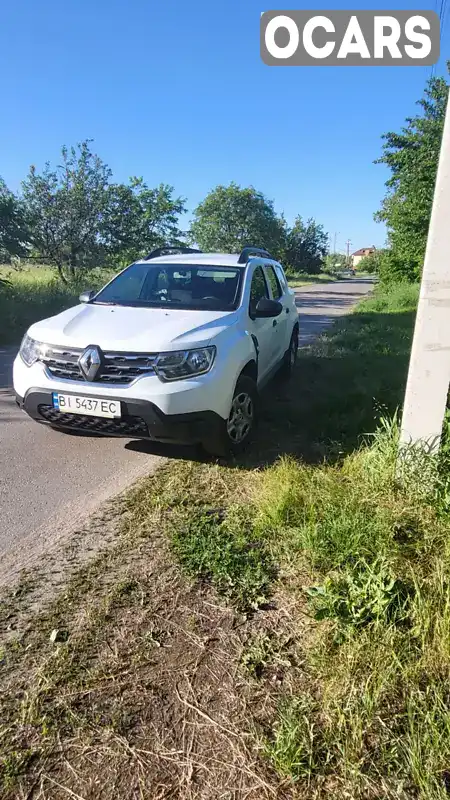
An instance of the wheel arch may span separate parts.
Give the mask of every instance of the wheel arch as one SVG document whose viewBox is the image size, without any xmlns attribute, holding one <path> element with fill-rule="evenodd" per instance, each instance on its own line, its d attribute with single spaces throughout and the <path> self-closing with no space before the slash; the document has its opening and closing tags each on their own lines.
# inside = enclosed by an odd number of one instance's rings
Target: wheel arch
<svg viewBox="0 0 450 800">
<path fill-rule="evenodd" d="M 257 364 L 255 359 L 250 359 L 238 375 L 238 381 L 241 376 L 246 376 L 252 379 L 257 384 L 258 373 L 258 369 Z"/>
</svg>

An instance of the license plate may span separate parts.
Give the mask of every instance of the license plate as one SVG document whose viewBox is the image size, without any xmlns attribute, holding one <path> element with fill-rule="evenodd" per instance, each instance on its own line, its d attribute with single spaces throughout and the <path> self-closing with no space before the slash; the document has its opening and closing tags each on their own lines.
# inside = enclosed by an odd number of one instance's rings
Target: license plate
<svg viewBox="0 0 450 800">
<path fill-rule="evenodd" d="M 121 402 L 107 399 L 70 395 L 52 392 L 53 407 L 60 412 L 108 418 L 121 418 Z"/>
</svg>

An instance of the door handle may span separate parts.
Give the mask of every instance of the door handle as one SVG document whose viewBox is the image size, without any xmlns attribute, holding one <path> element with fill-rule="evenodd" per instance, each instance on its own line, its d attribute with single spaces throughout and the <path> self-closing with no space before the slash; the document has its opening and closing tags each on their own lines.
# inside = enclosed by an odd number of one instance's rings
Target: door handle
<svg viewBox="0 0 450 800">
<path fill-rule="evenodd" d="M 278 324 L 276 319 L 274 319 L 273 322 L 273 327 L 276 327 L 277 325 Z"/>
<path fill-rule="evenodd" d="M 286 313 L 287 314 L 289 314 L 290 313 L 290 309 L 288 308 L 285 309 Z"/>
</svg>

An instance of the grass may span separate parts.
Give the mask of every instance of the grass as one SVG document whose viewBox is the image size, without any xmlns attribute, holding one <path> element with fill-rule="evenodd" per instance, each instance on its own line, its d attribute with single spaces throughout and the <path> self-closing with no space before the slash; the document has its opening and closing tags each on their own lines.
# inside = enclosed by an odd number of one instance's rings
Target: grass
<svg viewBox="0 0 450 800">
<path fill-rule="evenodd" d="M 337 276 L 330 273 L 309 274 L 303 273 L 298 275 L 288 274 L 287 275 L 288 283 L 291 288 L 296 288 L 307 285 L 312 284 L 333 282 L 338 280 Z"/>
<path fill-rule="evenodd" d="M 245 510 L 239 506 L 225 514 L 209 509 L 197 515 L 190 515 L 180 524 L 179 518 L 174 528 L 172 539 L 172 548 L 180 563 L 189 575 L 212 582 L 217 592 L 222 596 L 230 600 L 237 609 L 244 611 L 258 608 L 266 602 L 270 593 L 270 584 L 276 570 L 263 537 L 259 536 Z"/>
<path fill-rule="evenodd" d="M 10 285 L 0 287 L 0 344 L 18 344 L 29 326 L 39 320 L 54 315 L 77 303 L 80 292 L 87 288 L 99 288 L 112 276 L 106 270 L 93 270 L 67 285 L 62 283 L 55 270 L 42 266 L 26 267 L 20 270 L 0 266 L 0 278 L 6 279 Z"/>
<path fill-rule="evenodd" d="M 179 460 L 138 485 L 124 500 L 122 533 L 114 548 L 75 576 L 63 595 L 26 625 L 22 633 L 4 644 L 2 686 L 2 797 L 86 797 L 124 798 L 139 796 L 191 798 L 351 798 L 355 800 L 444 800 L 450 788 L 450 603 L 449 430 L 439 461 L 422 460 L 400 485 L 396 477 L 398 430 L 396 410 L 403 396 L 418 287 L 402 286 L 378 291 L 303 353 L 290 389 L 279 386 L 262 398 L 261 433 L 253 451 L 234 466 Z M 52 628 L 68 630 L 67 642 L 54 646 L 48 640 Z"/>
<path fill-rule="evenodd" d="M 265 739 L 265 749 L 277 771 L 303 787 L 326 787 L 327 796 L 446 798 L 447 770 L 450 754 L 448 739 L 450 716 L 448 711 L 450 568 L 448 541 L 450 520 L 436 497 L 418 500 L 411 486 L 406 489 L 395 483 L 397 429 L 380 430 L 372 444 L 346 457 L 341 466 L 306 467 L 289 458 L 262 475 L 255 499 L 262 527 L 271 529 L 273 538 L 283 542 L 283 560 L 289 594 L 304 602 L 315 620 L 307 644 L 300 642 L 301 671 L 291 670 L 291 681 Z"/>
</svg>

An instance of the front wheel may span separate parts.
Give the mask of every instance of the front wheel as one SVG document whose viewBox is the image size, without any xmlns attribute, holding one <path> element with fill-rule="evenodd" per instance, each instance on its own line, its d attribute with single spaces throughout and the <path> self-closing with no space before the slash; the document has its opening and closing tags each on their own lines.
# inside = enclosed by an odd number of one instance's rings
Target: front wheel
<svg viewBox="0 0 450 800">
<path fill-rule="evenodd" d="M 233 397 L 229 416 L 227 420 L 222 420 L 217 434 L 211 439 L 203 442 L 203 446 L 206 451 L 213 455 L 226 458 L 241 453 L 248 444 L 256 424 L 257 390 L 256 383 L 247 376 L 243 375 L 238 379 Z"/>
</svg>

